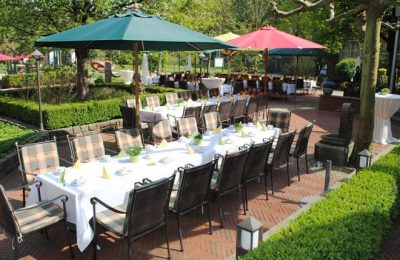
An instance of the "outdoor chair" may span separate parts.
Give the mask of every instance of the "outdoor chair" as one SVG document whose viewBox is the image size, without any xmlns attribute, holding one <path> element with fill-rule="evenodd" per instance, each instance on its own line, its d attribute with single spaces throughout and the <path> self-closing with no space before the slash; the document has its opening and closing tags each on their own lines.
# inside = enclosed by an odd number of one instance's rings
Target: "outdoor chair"
<svg viewBox="0 0 400 260">
<path fill-rule="evenodd" d="M 257 111 L 256 109 L 257 115 L 257 120 L 261 119 L 260 118 L 260 112 L 261 114 L 263 121 L 265 121 L 265 118 L 267 107 L 268 96 L 265 94 L 260 94 L 257 98 Z"/>
<path fill-rule="evenodd" d="M 273 89 L 271 94 L 275 95 L 274 96 L 283 100 L 286 100 L 287 98 L 287 91 L 284 91 L 283 88 L 283 83 L 280 81 L 273 81 Z"/>
<path fill-rule="evenodd" d="M 208 90 L 209 92 L 209 97 L 216 97 L 220 95 L 219 90 L 218 88 L 212 88 Z"/>
<path fill-rule="evenodd" d="M 182 80 L 181 79 L 178 83 L 180 89 L 188 89 L 188 83 L 186 81 Z"/>
<path fill-rule="evenodd" d="M 182 118 L 177 121 L 177 125 L 178 131 L 179 136 L 189 137 L 193 135 L 194 134 L 198 134 L 198 127 L 197 122 L 195 117 L 188 117 L 186 118 Z"/>
<path fill-rule="evenodd" d="M 201 114 L 203 114 L 211 112 L 217 112 L 217 104 L 213 104 L 209 105 L 204 105 L 202 109 Z"/>
<path fill-rule="evenodd" d="M 167 244 L 168 258 L 170 260 L 170 252 L 167 225 L 168 207 L 175 176 L 176 175 L 149 183 L 136 187 L 129 192 L 128 202 L 126 209 L 121 205 L 116 207 L 112 207 L 96 197 L 90 199 L 93 209 L 93 213 L 92 226 L 94 234 L 93 243 L 93 258 L 97 260 L 97 245 L 98 239 L 96 235 L 97 229 L 97 225 L 99 225 L 120 237 L 126 239 L 128 247 L 128 255 L 131 260 L 133 256 L 131 248 L 131 243 L 159 229 L 163 229 Z M 96 207 L 97 203 L 106 208 L 104 211 L 96 212 Z"/>
<path fill-rule="evenodd" d="M 162 120 L 160 121 L 151 127 L 151 131 L 152 139 L 153 143 L 159 142 L 164 139 L 165 139 L 168 141 L 172 141 L 172 132 L 169 120 Z"/>
<path fill-rule="evenodd" d="M 259 180 L 260 178 L 264 178 L 264 186 L 266 198 L 268 201 L 267 178 L 266 173 L 267 167 L 267 163 L 269 155 L 270 154 L 273 142 L 273 139 L 268 140 L 264 138 L 263 143 L 255 144 L 250 145 L 250 149 L 246 164 L 246 168 L 243 174 L 242 181 L 243 190 L 245 195 L 245 210 L 248 210 L 247 184 L 247 183 L 255 180 Z"/>
<path fill-rule="evenodd" d="M 208 100 L 208 90 L 206 89 L 199 89 L 201 90 L 197 90 L 196 93 L 196 98 L 199 99 L 203 99 L 201 98 L 206 97 Z"/>
<path fill-rule="evenodd" d="M 179 93 L 180 97 L 181 98 L 185 101 L 189 100 L 189 98 L 190 100 L 192 96 L 192 92 L 190 91 L 183 91 L 185 92 L 181 92 Z"/>
<path fill-rule="evenodd" d="M 274 169 L 276 169 L 284 165 L 286 165 L 286 169 L 288 182 L 288 186 L 290 186 L 289 160 L 289 156 L 292 143 L 296 133 L 295 131 L 287 133 L 283 134 L 282 133 L 279 137 L 274 150 L 272 157 L 269 158 L 268 161 L 267 169 L 270 176 L 271 182 L 271 186 L 272 194 L 274 193 L 273 182 L 273 173 Z"/>
<path fill-rule="evenodd" d="M 223 227 L 223 213 L 221 205 L 221 197 L 231 193 L 241 188 L 242 186 L 242 176 L 245 169 L 246 161 L 250 150 L 246 148 L 242 150 L 231 154 L 226 153 L 225 156 L 218 154 L 216 155 L 217 163 L 221 167 L 217 167 L 216 171 L 213 176 L 211 183 L 211 188 L 214 194 L 217 198 L 218 206 L 219 210 L 220 226 Z M 244 210 L 244 214 L 246 214 L 245 207 L 245 196 L 242 188 L 242 199 Z"/>
<path fill-rule="evenodd" d="M 227 101 L 225 102 L 221 102 L 219 106 L 218 111 L 220 115 L 220 118 L 222 125 L 229 126 L 231 121 L 230 114 L 231 116 L 232 101 Z"/>
<path fill-rule="evenodd" d="M 21 175 L 22 185 L 31 184 L 36 176 L 40 174 L 55 171 L 59 166 L 59 158 L 58 154 L 56 140 L 54 136 L 54 140 L 31 144 L 19 145 L 16 141 L 16 148 L 20 167 L 19 168 Z M 27 188 L 23 187 L 22 190 L 23 206 L 25 206 L 25 200 Z"/>
<path fill-rule="evenodd" d="M 159 107 L 160 105 L 160 101 L 158 96 L 146 96 L 146 102 L 148 107 Z"/>
<path fill-rule="evenodd" d="M 289 130 L 291 116 L 291 112 L 281 111 L 273 110 L 269 110 L 268 112 L 267 121 L 266 125 L 272 125 L 277 128 L 280 128 L 282 131 L 282 133 L 287 133 Z"/>
<path fill-rule="evenodd" d="M 47 228 L 61 222 L 64 224 L 66 238 L 69 248 L 71 257 L 73 258 L 74 254 L 71 243 L 71 240 L 67 224 L 67 218 L 66 203 L 69 198 L 65 195 L 61 195 L 50 200 L 45 200 L 41 201 L 40 189 L 41 183 L 36 181 L 34 185 L 38 190 L 39 201 L 27 207 L 16 209 L 13 208 L 8 198 L 4 187 L 0 184 L 0 226 L 3 232 L 8 238 L 12 239 L 12 245 L 14 253 L 14 259 L 19 259 L 19 246 L 23 241 L 24 237 L 36 231 L 43 231 L 49 240 Z M 28 184 L 12 190 L 28 188 Z M 54 202 L 59 200 L 62 204 L 62 208 Z"/>
<path fill-rule="evenodd" d="M 93 134 L 81 136 L 71 139 L 67 134 L 67 138 L 73 162 L 77 160 L 81 162 L 87 162 L 100 159 L 105 155 L 105 150 L 102 136 L 99 132 L 98 134 Z"/>
<path fill-rule="evenodd" d="M 250 98 L 248 105 L 245 112 L 245 115 L 247 123 L 249 122 L 253 122 L 257 121 L 258 117 L 257 116 L 255 120 L 255 115 L 257 111 L 258 97 L 253 96 L 253 97 Z"/>
<path fill-rule="evenodd" d="M 220 116 L 218 112 L 211 112 L 203 114 L 203 124 L 206 131 L 214 131 L 218 128 L 222 126 L 221 119 L 220 121 Z"/>
<path fill-rule="evenodd" d="M 179 235 L 181 250 L 183 252 L 182 234 L 180 222 L 180 217 L 181 217 L 201 207 L 201 208 L 205 207 L 207 212 L 207 217 L 209 224 L 209 233 L 212 234 L 212 230 L 209 206 L 209 196 L 211 179 L 215 165 L 215 160 L 200 166 L 194 167 L 190 165 L 178 168 L 180 179 L 178 190 L 172 191 L 169 207 L 170 211 L 176 215 L 178 234 Z"/>
<path fill-rule="evenodd" d="M 129 148 L 136 146 L 144 147 L 143 137 L 141 132 L 140 129 L 134 128 L 132 129 L 125 129 L 117 131 L 115 131 L 116 142 L 118 147 L 119 151 L 123 151 Z"/>
<path fill-rule="evenodd" d="M 304 155 L 305 155 L 306 170 L 309 174 L 308 163 L 307 149 L 309 140 L 314 124 L 310 123 L 302 129 L 301 130 L 298 137 L 296 144 L 293 150 L 291 150 L 290 155 L 294 158 L 296 158 L 297 167 L 298 179 L 300 182 L 299 163 L 299 158 Z"/>
<path fill-rule="evenodd" d="M 132 108 L 136 108 L 136 103 L 135 99 L 127 99 L 126 102 L 126 106 Z M 142 105 L 140 101 L 139 104 L 139 109 L 142 109 Z"/>
<path fill-rule="evenodd" d="M 136 116 L 135 118 L 136 112 L 136 108 L 132 107 L 122 106 L 120 106 L 120 109 L 123 121 L 123 128 L 126 129 L 132 128 L 136 128 Z"/>
<path fill-rule="evenodd" d="M 177 104 L 178 102 L 178 97 L 177 93 L 165 93 L 166 103 L 172 105 Z"/>
<path fill-rule="evenodd" d="M 242 99 L 240 100 L 236 100 L 236 102 L 234 103 L 231 115 L 231 124 L 233 124 L 237 122 L 238 119 L 241 123 L 245 118 L 245 112 L 247 100 L 246 99 Z"/>
</svg>

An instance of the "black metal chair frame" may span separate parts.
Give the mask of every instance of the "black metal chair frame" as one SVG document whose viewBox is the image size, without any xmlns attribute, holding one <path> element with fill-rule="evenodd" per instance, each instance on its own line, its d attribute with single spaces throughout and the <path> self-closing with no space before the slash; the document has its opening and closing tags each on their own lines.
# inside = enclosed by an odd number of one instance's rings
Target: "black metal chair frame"
<svg viewBox="0 0 400 260">
<path fill-rule="evenodd" d="M 232 101 L 225 101 L 227 102 L 222 102 L 219 104 L 218 111 L 220 115 L 221 122 L 223 126 L 229 126 L 231 121 L 231 117 L 230 119 L 232 107 Z M 221 107 L 223 110 L 225 111 L 221 111 Z M 225 110 L 225 105 L 227 109 Z M 229 110 L 228 107 L 228 103 L 229 105 Z M 225 113 L 227 114 L 222 114 Z"/>
<path fill-rule="evenodd" d="M 245 117 L 245 112 L 247 100 L 245 99 L 241 99 L 243 100 L 236 100 L 233 106 L 231 113 L 231 124 L 234 124 L 238 118 L 243 120 Z"/>
<path fill-rule="evenodd" d="M 247 104 L 245 115 L 247 124 L 249 122 L 254 122 L 254 114 L 258 112 L 258 97 L 253 96 L 253 97 L 250 98 L 248 105 Z M 258 115 L 257 117 L 256 121 L 258 119 Z"/>
<path fill-rule="evenodd" d="M 304 155 L 305 156 L 306 170 L 308 174 L 309 172 L 308 161 L 307 148 L 309 140 L 314 124 L 310 123 L 302 129 L 301 130 L 298 136 L 297 140 L 296 145 L 291 153 L 292 157 L 297 159 L 296 160 L 297 168 L 298 180 L 300 181 L 299 165 L 299 161 L 300 157 Z"/>
</svg>

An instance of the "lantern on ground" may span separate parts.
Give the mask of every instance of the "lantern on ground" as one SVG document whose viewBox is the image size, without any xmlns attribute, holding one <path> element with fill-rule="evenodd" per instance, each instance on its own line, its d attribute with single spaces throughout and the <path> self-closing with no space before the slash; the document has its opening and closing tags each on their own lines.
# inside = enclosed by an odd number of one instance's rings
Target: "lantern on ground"
<svg viewBox="0 0 400 260">
<path fill-rule="evenodd" d="M 360 152 L 359 152 L 357 156 L 358 158 L 357 163 L 358 161 L 358 163 L 357 167 L 359 171 L 360 170 L 367 167 L 371 165 L 372 154 L 366 149 L 365 149 Z"/>
<path fill-rule="evenodd" d="M 239 256 L 243 255 L 252 250 L 256 248 L 262 240 L 263 234 L 263 224 L 259 221 L 252 217 L 251 217 L 244 220 L 237 225 L 237 238 L 236 255 Z"/>
</svg>

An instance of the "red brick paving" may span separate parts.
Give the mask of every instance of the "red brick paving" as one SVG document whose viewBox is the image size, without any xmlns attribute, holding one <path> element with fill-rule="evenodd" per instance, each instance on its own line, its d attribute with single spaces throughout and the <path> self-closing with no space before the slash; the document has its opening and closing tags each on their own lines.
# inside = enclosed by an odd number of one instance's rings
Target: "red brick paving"
<svg viewBox="0 0 400 260">
<path fill-rule="evenodd" d="M 244 215 L 240 204 L 241 200 L 239 193 L 230 195 L 223 198 L 224 218 L 224 229 L 220 228 L 218 218 L 216 203 L 211 203 L 211 210 L 213 234 L 209 236 L 207 222 L 200 210 L 182 218 L 182 222 L 185 252 L 179 252 L 179 240 L 177 235 L 175 218 L 171 215 L 168 224 L 168 231 L 170 242 L 172 259 L 224 259 L 230 257 L 235 253 L 236 233 L 236 224 L 251 215 L 264 223 L 264 228 L 269 229 L 286 218 L 300 208 L 299 201 L 306 196 L 320 194 L 323 190 L 324 178 L 323 174 L 312 173 L 306 174 L 303 160 L 301 166 L 301 182 L 296 180 L 294 164 L 291 164 L 291 186 L 286 186 L 286 175 L 284 170 L 275 173 L 275 194 L 266 201 L 263 191 L 263 185 L 258 183 L 249 184 L 249 213 Z M 69 259 L 69 254 L 63 234 L 62 224 L 49 229 L 51 240 L 46 240 L 39 232 L 25 238 L 21 248 L 20 255 L 25 259 Z M 334 112 L 319 111 L 315 110 L 301 110 L 292 112 L 291 129 L 299 130 L 308 122 L 316 120 L 316 125 L 311 136 L 308 153 L 313 154 L 314 144 L 319 140 L 320 136 L 329 132 L 337 133 L 339 114 Z M 156 232 L 133 243 L 134 259 L 148 259 L 166 257 L 167 253 L 165 243 L 161 231 Z M 126 259 L 126 242 L 108 233 L 102 233 L 99 242 L 101 249 L 98 253 L 99 259 Z M 13 259 L 13 254 L 8 239 L 0 231 L 0 259 Z M 8 176 L 0 182 L 9 188 L 18 185 L 17 171 L 13 174 Z M 81 253 L 74 245 L 76 259 L 91 259 L 92 253 L 91 246 Z M 9 194 L 14 205 L 20 205 L 21 197 L 20 193 L 13 192 Z M 375 154 L 383 150 L 388 146 L 374 145 Z M 398 127 L 393 127 L 394 135 L 400 137 Z M 112 145 L 112 135 L 105 135 L 107 141 Z M 279 106 L 278 102 L 272 102 L 271 106 Z M 356 127 L 359 121 L 356 116 L 354 126 Z"/>
</svg>

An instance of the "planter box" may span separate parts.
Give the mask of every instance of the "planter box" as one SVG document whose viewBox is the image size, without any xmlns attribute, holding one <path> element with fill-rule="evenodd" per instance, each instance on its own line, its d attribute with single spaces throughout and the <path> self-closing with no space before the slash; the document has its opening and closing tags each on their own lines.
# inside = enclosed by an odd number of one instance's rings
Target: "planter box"
<svg viewBox="0 0 400 260">
<path fill-rule="evenodd" d="M 319 101 L 319 110 L 334 111 L 340 111 L 341 107 L 343 103 L 351 103 L 355 114 L 359 114 L 360 108 L 360 99 L 358 98 L 352 97 L 338 96 L 334 96 L 330 95 L 330 96 L 325 95 L 321 95 Z"/>
</svg>

